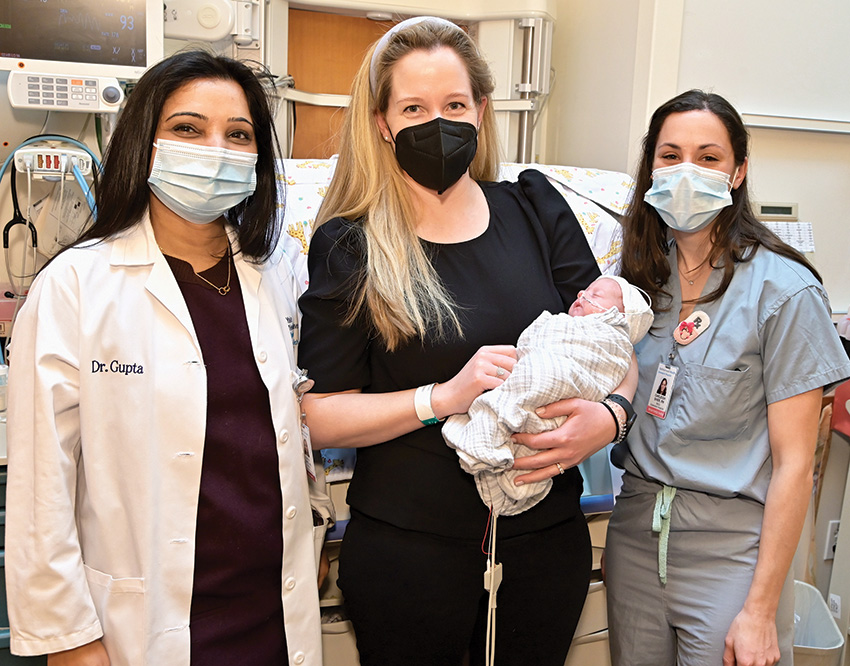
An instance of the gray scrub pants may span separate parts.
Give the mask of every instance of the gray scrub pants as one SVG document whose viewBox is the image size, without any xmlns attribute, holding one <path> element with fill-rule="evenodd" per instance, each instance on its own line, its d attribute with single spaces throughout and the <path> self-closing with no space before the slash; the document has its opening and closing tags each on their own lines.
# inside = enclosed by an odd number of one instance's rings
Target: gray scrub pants
<svg viewBox="0 0 850 666">
<path fill-rule="evenodd" d="M 627 474 L 609 524 L 605 556 L 611 657 L 614 666 L 721 666 L 726 634 L 734 618 L 742 608 L 751 583 L 757 557 L 764 506 L 752 500 L 737 498 L 721 498 L 703 493 L 678 489 L 672 504 L 667 561 L 667 584 L 662 586 L 658 572 L 659 535 L 651 530 L 656 494 L 663 486 Z M 783 588 L 776 620 L 782 666 L 793 665 L 794 599 L 793 578 L 790 571 Z"/>
</svg>

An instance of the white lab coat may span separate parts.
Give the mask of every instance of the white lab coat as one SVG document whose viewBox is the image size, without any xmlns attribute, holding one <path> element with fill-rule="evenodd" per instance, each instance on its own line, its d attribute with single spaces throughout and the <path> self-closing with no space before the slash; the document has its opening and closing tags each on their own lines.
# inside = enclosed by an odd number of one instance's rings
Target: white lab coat
<svg viewBox="0 0 850 666">
<path fill-rule="evenodd" d="M 61 253 L 37 278 L 15 326 L 9 385 L 6 565 L 12 652 L 30 656 L 73 648 L 102 637 L 113 666 L 186 666 L 190 656 L 189 620 L 192 591 L 196 519 L 205 435 L 206 377 L 200 349 L 184 299 L 146 219 L 116 239 Z M 294 281 L 288 260 L 279 253 L 260 267 L 235 254 L 235 264 L 243 294 L 253 350 L 262 379 L 268 388 L 277 440 L 283 507 L 282 597 L 290 663 L 321 666 L 321 638 L 311 504 L 299 427 L 299 408 L 292 387 L 295 363 L 290 328 L 298 326 Z"/>
</svg>

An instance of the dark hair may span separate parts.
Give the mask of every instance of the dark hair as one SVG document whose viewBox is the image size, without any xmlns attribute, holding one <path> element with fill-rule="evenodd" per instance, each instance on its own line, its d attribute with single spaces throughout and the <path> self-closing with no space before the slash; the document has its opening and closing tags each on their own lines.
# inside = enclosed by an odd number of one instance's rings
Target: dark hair
<svg viewBox="0 0 850 666">
<path fill-rule="evenodd" d="M 241 87 L 246 97 L 254 128 L 258 157 L 256 165 L 257 180 L 255 193 L 226 213 L 227 220 L 236 227 L 241 252 L 257 262 L 267 259 L 275 248 L 280 232 L 277 210 L 276 158 L 280 153 L 268 94 L 258 74 L 245 64 L 201 50 L 179 52 L 156 64 L 144 73 L 130 94 L 105 153 L 96 194 L 97 214 L 95 221 L 80 237 L 75 244 L 85 241 L 109 238 L 139 223 L 147 209 L 151 192 L 147 183 L 154 139 L 162 110 L 168 98 L 180 87 L 193 81 L 207 79 L 233 81 Z"/>
<path fill-rule="evenodd" d="M 698 90 L 689 90 L 668 101 L 655 111 L 650 121 L 637 171 L 633 198 L 624 218 L 624 236 L 622 256 L 622 275 L 632 284 L 645 290 L 650 295 L 655 311 L 669 310 L 669 294 L 663 288 L 672 273 L 668 261 L 667 227 L 654 208 L 643 200 L 643 195 L 651 187 L 654 156 L 659 134 L 664 122 L 671 114 L 699 110 L 710 111 L 724 124 L 729 136 L 736 166 L 741 166 L 749 155 L 749 135 L 740 116 L 728 101 L 719 95 Z M 714 301 L 723 295 L 731 282 L 736 264 L 751 260 L 760 245 L 807 267 L 818 280 L 822 281 L 818 273 L 802 254 L 781 240 L 756 218 L 749 197 L 747 177 L 731 192 L 732 204 L 721 211 L 714 223 L 711 235 L 712 249 L 708 258 L 712 267 L 723 266 L 723 277 L 718 288 L 694 302 L 703 303 Z"/>
</svg>

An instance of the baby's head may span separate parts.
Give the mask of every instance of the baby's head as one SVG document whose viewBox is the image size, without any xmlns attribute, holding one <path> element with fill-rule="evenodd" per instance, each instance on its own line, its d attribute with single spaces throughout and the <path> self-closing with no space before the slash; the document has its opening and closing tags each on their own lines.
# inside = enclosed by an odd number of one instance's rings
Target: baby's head
<svg viewBox="0 0 850 666">
<path fill-rule="evenodd" d="M 602 277 L 594 281 L 584 290 L 578 291 L 578 296 L 569 309 L 568 314 L 572 316 L 582 316 L 601 313 L 606 311 L 615 306 L 619 312 L 624 312 L 624 305 L 623 292 L 620 286 L 616 281 Z"/>
<path fill-rule="evenodd" d="M 590 284 L 585 290 L 579 291 L 576 301 L 570 306 L 568 314 L 572 316 L 581 316 L 602 313 L 614 307 L 620 312 L 624 313 L 629 327 L 629 337 L 632 344 L 636 344 L 646 333 L 652 324 L 654 318 L 649 300 L 641 290 L 635 287 L 623 278 L 618 276 L 602 276 Z"/>
</svg>

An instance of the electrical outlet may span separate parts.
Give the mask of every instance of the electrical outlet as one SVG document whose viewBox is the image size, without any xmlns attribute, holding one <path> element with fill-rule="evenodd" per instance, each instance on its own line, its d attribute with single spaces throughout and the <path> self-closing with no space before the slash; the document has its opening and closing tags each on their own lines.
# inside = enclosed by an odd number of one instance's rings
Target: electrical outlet
<svg viewBox="0 0 850 666">
<path fill-rule="evenodd" d="M 828 524 L 824 555 L 824 560 L 834 560 L 836 549 L 840 524 L 840 520 L 831 520 Z"/>
<path fill-rule="evenodd" d="M 840 595 L 830 593 L 829 596 L 829 608 L 830 612 L 835 618 L 840 619 L 841 615 L 841 599 Z"/>
</svg>

